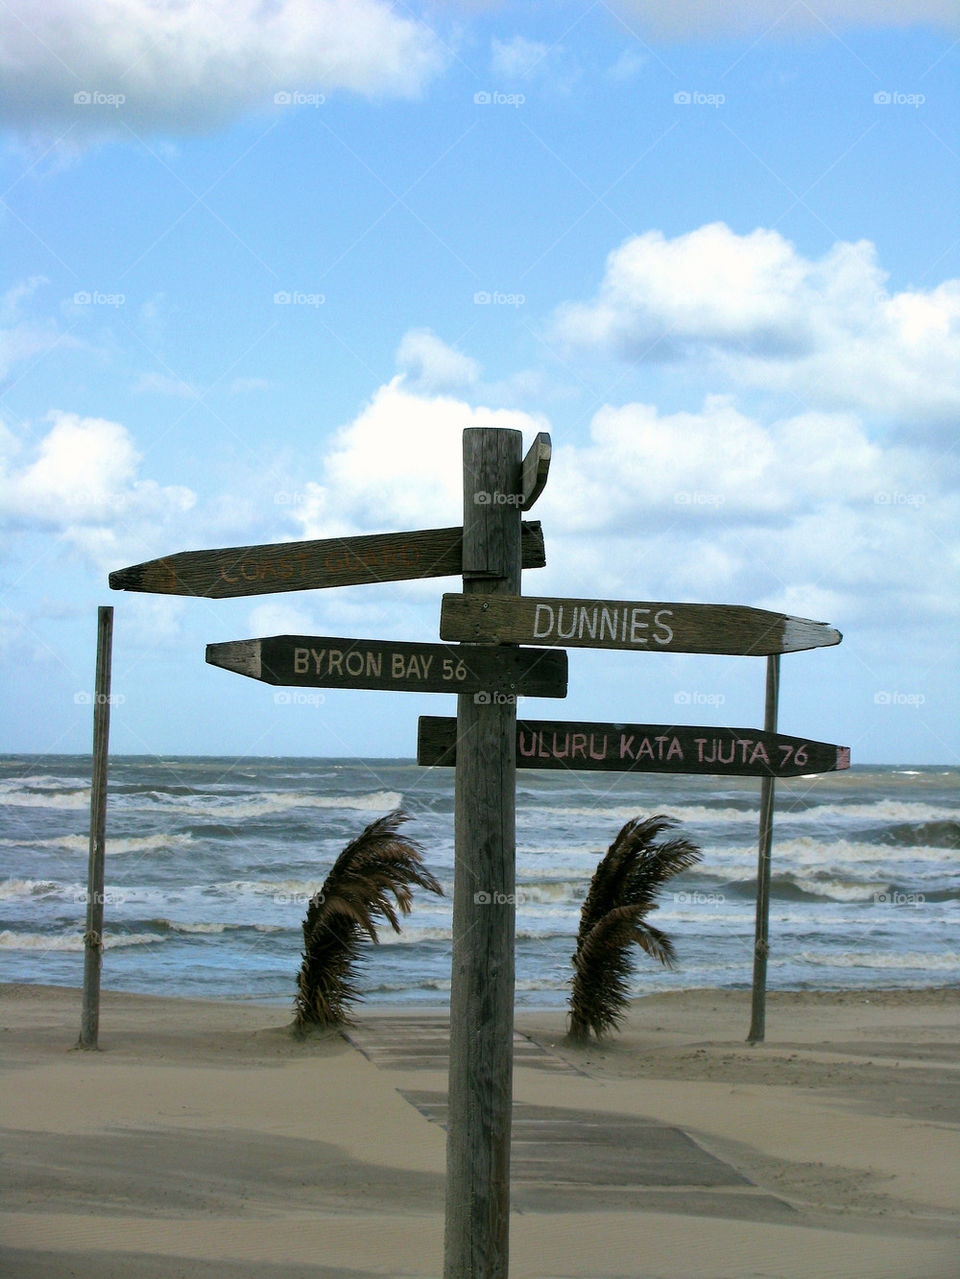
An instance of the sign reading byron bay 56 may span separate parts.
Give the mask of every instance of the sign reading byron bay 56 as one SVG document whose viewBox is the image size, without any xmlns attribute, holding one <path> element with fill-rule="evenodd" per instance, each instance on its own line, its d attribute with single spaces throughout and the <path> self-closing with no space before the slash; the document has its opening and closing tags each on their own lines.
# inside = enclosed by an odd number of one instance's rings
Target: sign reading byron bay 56
<svg viewBox="0 0 960 1279">
<path fill-rule="evenodd" d="M 837 644 L 842 635 L 826 624 L 744 606 L 552 598 L 444 594 L 442 601 L 440 635 L 446 641 L 511 643 L 536 642 L 581 647 L 698 653 L 767 655 Z"/>
</svg>

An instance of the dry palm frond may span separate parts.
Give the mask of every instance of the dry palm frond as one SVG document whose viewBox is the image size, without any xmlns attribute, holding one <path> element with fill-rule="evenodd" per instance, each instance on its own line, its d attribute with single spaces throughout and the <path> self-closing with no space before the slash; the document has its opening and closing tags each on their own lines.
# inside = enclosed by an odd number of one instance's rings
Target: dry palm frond
<svg viewBox="0 0 960 1279">
<path fill-rule="evenodd" d="M 634 818 L 625 824 L 598 865 L 582 908 L 576 951 L 573 957 L 574 974 L 570 1002 L 570 1038 L 583 1043 L 592 1031 L 598 1038 L 620 1024 L 629 995 L 629 981 L 633 971 L 632 945 L 636 944 L 664 965 L 672 968 L 675 956 L 672 942 L 666 935 L 645 921 L 645 916 L 657 908 L 656 898 L 663 885 L 672 877 L 695 864 L 702 854 L 695 844 L 677 837 L 657 845 L 656 838 L 677 823 L 659 814 L 646 819 Z"/>
<path fill-rule="evenodd" d="M 353 976 L 362 951 L 364 935 L 377 944 L 376 923 L 383 917 L 397 933 L 400 929 L 399 914 L 407 915 L 412 907 L 414 885 L 442 895 L 438 881 L 422 864 L 421 845 L 398 834 L 399 827 L 409 817 L 399 809 L 369 824 L 340 854 L 319 892 L 311 899 L 303 925 L 304 948 L 295 1001 L 295 1027 L 302 1032 L 315 1026 L 334 1025 L 345 1021 L 351 1004 L 360 997 Z"/>
</svg>

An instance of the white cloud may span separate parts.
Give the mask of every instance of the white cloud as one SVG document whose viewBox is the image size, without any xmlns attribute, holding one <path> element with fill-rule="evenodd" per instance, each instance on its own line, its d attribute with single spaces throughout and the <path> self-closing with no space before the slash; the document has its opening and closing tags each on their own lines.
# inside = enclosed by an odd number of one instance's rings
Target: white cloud
<svg viewBox="0 0 960 1279">
<path fill-rule="evenodd" d="M 162 487 L 153 481 L 138 479 L 140 458 L 126 429 L 120 423 L 52 410 L 45 419 L 53 425 L 32 450 L 7 431 L 0 438 L 0 521 L 11 527 L 53 530 L 95 564 L 102 565 L 124 546 L 135 546 L 147 527 L 179 517 L 194 504 L 194 494 L 184 487 Z"/>
<path fill-rule="evenodd" d="M 816 406 L 946 420 L 960 412 L 960 280 L 949 280 L 932 289 L 890 293 L 873 244 L 837 242 L 820 260 L 807 259 L 776 231 L 761 229 L 739 236 L 723 223 L 714 223 L 668 240 L 659 230 L 632 237 L 609 255 L 604 276 L 594 300 L 561 306 L 554 320 L 555 334 L 570 345 L 644 362 L 706 361 L 736 384 L 799 394 Z"/>
<path fill-rule="evenodd" d="M 539 69 L 544 69 L 551 52 L 549 45 L 517 35 L 508 40 L 493 39 L 491 47 L 491 69 L 494 75 L 507 79 L 528 78 Z"/>
<path fill-rule="evenodd" d="M 476 384 L 481 370 L 477 361 L 448 345 L 427 328 L 407 331 L 401 340 L 396 357 L 397 365 L 405 375 L 411 387 L 428 392 L 443 392 L 461 390 Z"/>
<path fill-rule="evenodd" d="M 462 521 L 462 430 L 468 427 L 497 427 L 524 431 L 527 442 L 545 425 L 541 419 L 520 411 L 474 407 L 450 396 L 427 396 L 407 390 L 400 376 L 379 389 L 367 407 L 351 423 L 339 431 L 324 461 L 323 482 L 303 485 L 304 499 L 290 511 L 305 537 L 345 536 L 354 533 L 455 525 Z"/>
<path fill-rule="evenodd" d="M 755 36 L 770 31 L 776 34 L 804 31 L 827 35 L 832 31 L 855 27 L 904 27 L 914 25 L 929 25 L 953 31 L 960 30 L 960 13 L 954 0 L 847 0 L 812 0 L 808 3 L 788 4 L 781 0 L 687 0 L 614 0 L 613 8 L 633 20 L 639 19 L 646 33 L 670 39 L 710 39 L 720 36 Z"/>
<path fill-rule="evenodd" d="M 218 125 L 257 105 L 272 103 L 275 92 L 348 90 L 368 95 L 416 95 L 442 68 L 446 58 L 439 40 L 425 24 L 398 14 L 382 0 L 276 0 L 267 6 L 259 0 L 115 0 L 106 5 L 97 0 L 14 0 L 0 9 L 0 62 L 4 83 L 2 120 L 30 131 L 51 123 L 74 125 L 81 131 L 122 133 L 125 125 L 171 133 L 190 133 Z M 90 102 L 75 102 L 76 93 L 92 95 Z"/>
</svg>

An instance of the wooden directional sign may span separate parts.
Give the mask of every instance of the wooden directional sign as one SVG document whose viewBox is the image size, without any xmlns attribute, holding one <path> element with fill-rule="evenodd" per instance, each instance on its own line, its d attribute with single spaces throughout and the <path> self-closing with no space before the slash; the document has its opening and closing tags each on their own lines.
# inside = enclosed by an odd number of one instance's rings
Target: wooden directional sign
<svg viewBox="0 0 960 1279">
<path fill-rule="evenodd" d="M 759 730 L 732 728 L 540 721 L 517 721 L 517 768 L 524 768 L 788 777 L 848 769 L 850 765 L 850 748 Z M 419 718 L 417 763 L 425 766 L 455 765 L 457 748 L 455 718 L 423 716 Z"/>
<path fill-rule="evenodd" d="M 206 662 L 273 685 L 473 694 L 478 701 L 513 700 L 516 696 L 565 697 L 567 689 L 567 653 L 554 649 L 487 647 L 465 648 L 438 644 L 291 635 L 209 644 L 206 650 Z"/>
<path fill-rule="evenodd" d="M 108 575 L 112 589 L 213 598 L 221 598 L 460 574 L 462 570 L 462 527 L 183 552 L 118 570 Z M 522 568 L 544 567 L 545 559 L 541 524 L 537 521 L 523 522 L 521 533 Z"/>
<path fill-rule="evenodd" d="M 764 655 L 801 650 L 840 643 L 841 633 L 825 624 L 744 606 L 505 596 L 487 598 L 476 595 L 443 594 L 440 629 L 441 639 L 465 642 L 538 643 L 576 647 L 738 655 Z"/>
</svg>

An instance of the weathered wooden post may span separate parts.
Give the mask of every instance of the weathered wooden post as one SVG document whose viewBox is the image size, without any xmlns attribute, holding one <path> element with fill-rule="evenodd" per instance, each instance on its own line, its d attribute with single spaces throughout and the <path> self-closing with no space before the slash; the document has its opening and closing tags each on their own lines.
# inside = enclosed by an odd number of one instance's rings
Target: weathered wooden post
<svg viewBox="0 0 960 1279">
<path fill-rule="evenodd" d="M 104 893 L 104 872 L 110 703 L 113 607 L 101 605 L 98 609 L 98 627 L 94 707 L 93 753 L 86 923 L 84 938 L 84 963 L 80 1047 L 96 1049 L 98 1038 Z"/>
<path fill-rule="evenodd" d="M 769 948 L 769 903 L 773 822 L 775 793 L 775 779 L 772 773 L 764 776 L 762 781 L 759 830 L 757 887 L 751 1023 L 747 1042 L 751 1044 L 763 1041 L 765 1036 L 765 1010 L 767 959 Z M 767 656 L 764 730 L 776 733 L 778 716 L 779 672 L 780 659 L 779 654 Z"/>
<path fill-rule="evenodd" d="M 477 694 L 458 695 L 455 818 L 455 873 L 453 917 L 444 1279 L 506 1279 L 508 1272 L 514 973 L 516 701 Z M 464 520 L 463 525 L 463 589 L 465 594 L 520 594 L 521 434 L 517 431 L 469 427 L 463 435 Z"/>
</svg>

